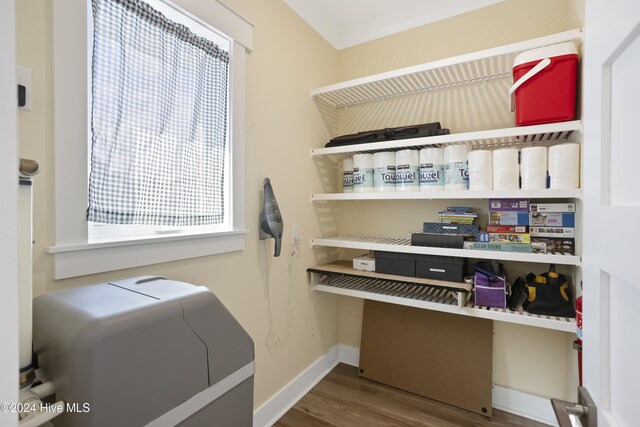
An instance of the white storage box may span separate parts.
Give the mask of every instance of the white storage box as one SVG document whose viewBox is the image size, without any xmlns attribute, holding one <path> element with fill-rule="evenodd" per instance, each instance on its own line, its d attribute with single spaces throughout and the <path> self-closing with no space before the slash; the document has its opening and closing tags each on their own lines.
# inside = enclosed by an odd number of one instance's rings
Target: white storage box
<svg viewBox="0 0 640 427">
<path fill-rule="evenodd" d="M 353 267 L 355 270 L 368 271 L 375 272 L 375 259 L 367 255 L 363 255 L 353 259 Z"/>
</svg>

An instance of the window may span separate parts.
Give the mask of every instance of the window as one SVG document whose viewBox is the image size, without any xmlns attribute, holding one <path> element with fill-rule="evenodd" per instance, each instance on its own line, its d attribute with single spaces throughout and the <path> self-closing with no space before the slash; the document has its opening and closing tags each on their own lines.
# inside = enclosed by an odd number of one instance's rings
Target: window
<svg viewBox="0 0 640 427">
<path fill-rule="evenodd" d="M 127 0 L 94 0 L 92 4 L 93 14 L 93 38 L 91 96 L 88 231 L 89 242 L 113 241 L 178 234 L 224 231 L 229 230 L 229 150 L 228 131 L 229 41 L 221 35 L 171 8 L 158 11 L 165 4 L 159 1 Z"/>
<path fill-rule="evenodd" d="M 244 55 L 251 50 L 252 25 L 218 2 L 181 2 L 189 5 L 189 12 L 165 0 L 93 0 L 93 6 L 85 0 L 57 0 L 53 3 L 55 120 L 55 243 L 48 251 L 54 254 L 56 279 L 243 249 L 245 236 L 243 208 L 243 155 Z M 96 48 L 93 52 L 93 18 L 95 11 Z M 87 117 L 85 124 L 77 117 Z"/>
</svg>

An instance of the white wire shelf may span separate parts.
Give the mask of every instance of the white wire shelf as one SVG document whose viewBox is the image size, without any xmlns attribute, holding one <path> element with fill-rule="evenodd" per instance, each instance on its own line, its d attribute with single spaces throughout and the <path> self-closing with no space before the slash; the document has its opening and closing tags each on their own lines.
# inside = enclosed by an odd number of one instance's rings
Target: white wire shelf
<svg viewBox="0 0 640 427">
<path fill-rule="evenodd" d="M 461 191 L 419 192 L 399 192 L 377 193 L 373 192 L 365 193 L 328 193 L 312 194 L 312 202 L 320 201 L 365 200 L 450 200 L 499 198 L 497 199 L 516 198 L 539 199 L 573 199 L 580 200 L 583 192 L 579 189 L 555 190 L 545 189 L 543 190 L 474 191 L 467 190 Z"/>
<path fill-rule="evenodd" d="M 521 253 L 481 250 L 455 249 L 434 247 L 412 246 L 409 238 L 395 237 L 380 237 L 343 235 L 333 237 L 312 239 L 312 246 L 321 246 L 351 249 L 382 251 L 401 253 L 421 254 L 495 260 L 553 264 L 577 266 L 581 266 L 581 256 L 558 253 L 551 254 Z"/>
<path fill-rule="evenodd" d="M 416 284 L 395 282 L 371 278 L 312 272 L 312 290 L 317 291 L 419 308 L 487 319 L 536 327 L 575 333 L 576 326 L 575 319 L 531 314 L 523 310 L 515 311 L 504 309 L 474 306 L 471 301 L 466 301 L 461 308 L 456 294 L 446 289 L 430 287 Z"/>
<path fill-rule="evenodd" d="M 337 109 L 366 102 L 376 101 L 458 85 L 486 81 L 490 79 L 511 76 L 513 61 L 518 54 L 524 51 L 548 45 L 569 41 L 582 41 L 583 35 L 581 30 L 577 29 L 560 33 L 458 56 L 435 61 L 339 83 L 312 90 L 310 96 Z"/>
<path fill-rule="evenodd" d="M 378 151 L 397 150 L 407 148 L 419 149 L 432 146 L 442 146 L 454 143 L 469 143 L 475 148 L 487 148 L 518 145 L 560 141 L 566 141 L 574 131 L 582 132 L 582 124 L 580 120 L 564 122 L 478 131 L 445 135 L 361 144 L 356 144 L 344 146 L 312 149 L 311 156 L 334 156 L 342 158 L 361 153 L 373 153 Z"/>
</svg>

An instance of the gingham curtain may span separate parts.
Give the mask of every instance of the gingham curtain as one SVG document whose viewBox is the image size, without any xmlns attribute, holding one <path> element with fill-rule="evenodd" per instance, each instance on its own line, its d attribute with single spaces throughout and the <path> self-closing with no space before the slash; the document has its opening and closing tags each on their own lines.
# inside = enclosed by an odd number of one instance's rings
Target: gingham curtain
<svg viewBox="0 0 640 427">
<path fill-rule="evenodd" d="M 94 40 L 92 67 L 92 106 L 91 117 L 92 141 L 88 217 L 89 221 L 114 224 L 148 224 L 182 226 L 218 224 L 224 220 L 224 170 L 227 139 L 228 54 L 212 42 L 194 34 L 184 26 L 171 21 L 140 0 L 93 0 Z"/>
</svg>

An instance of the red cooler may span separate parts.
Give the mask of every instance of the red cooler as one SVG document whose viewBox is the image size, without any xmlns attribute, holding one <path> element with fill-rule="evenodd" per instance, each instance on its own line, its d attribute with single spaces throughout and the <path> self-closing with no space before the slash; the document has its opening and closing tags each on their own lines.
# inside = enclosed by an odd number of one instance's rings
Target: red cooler
<svg viewBox="0 0 640 427">
<path fill-rule="evenodd" d="M 513 111 L 515 102 L 516 123 L 518 126 L 539 124 L 572 120 L 575 116 L 578 57 L 577 48 L 573 42 L 567 42 L 523 52 L 514 59 L 513 74 L 514 83 L 510 90 Z"/>
</svg>

